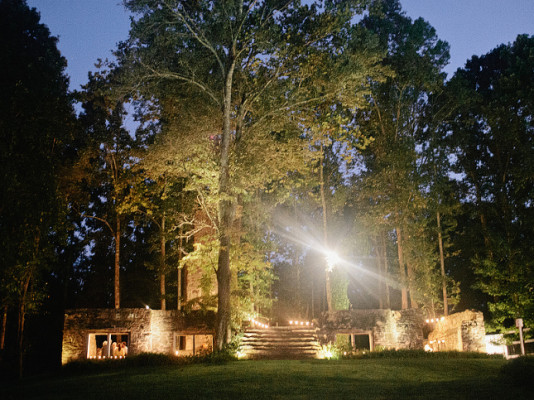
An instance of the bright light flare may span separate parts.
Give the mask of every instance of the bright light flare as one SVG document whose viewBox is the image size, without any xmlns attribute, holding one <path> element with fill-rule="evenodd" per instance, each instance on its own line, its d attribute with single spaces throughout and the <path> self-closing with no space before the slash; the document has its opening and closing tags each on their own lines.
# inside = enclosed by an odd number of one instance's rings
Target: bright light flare
<svg viewBox="0 0 534 400">
<path fill-rule="evenodd" d="M 334 266 L 340 263 L 341 259 L 337 253 L 333 251 L 329 250 L 325 252 L 325 256 L 327 264 L 327 269 L 330 273 L 333 270 Z"/>
</svg>

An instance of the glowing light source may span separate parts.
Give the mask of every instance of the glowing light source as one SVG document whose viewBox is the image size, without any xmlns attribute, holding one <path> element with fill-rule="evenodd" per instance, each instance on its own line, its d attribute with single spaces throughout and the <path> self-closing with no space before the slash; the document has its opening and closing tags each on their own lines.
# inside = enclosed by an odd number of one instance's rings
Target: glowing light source
<svg viewBox="0 0 534 400">
<path fill-rule="evenodd" d="M 325 252 L 325 256 L 327 264 L 327 272 L 331 272 L 336 264 L 339 264 L 341 260 L 339 256 L 338 256 L 336 252 L 329 250 Z"/>
<path fill-rule="evenodd" d="M 263 328 L 267 328 L 270 326 L 267 324 L 265 324 L 261 322 L 254 319 L 255 318 L 250 318 L 250 322 L 255 326 Z"/>
<path fill-rule="evenodd" d="M 313 322 L 309 321 L 289 320 L 289 325 L 302 326 L 313 327 Z M 270 326 L 266 325 L 267 328 Z"/>
</svg>

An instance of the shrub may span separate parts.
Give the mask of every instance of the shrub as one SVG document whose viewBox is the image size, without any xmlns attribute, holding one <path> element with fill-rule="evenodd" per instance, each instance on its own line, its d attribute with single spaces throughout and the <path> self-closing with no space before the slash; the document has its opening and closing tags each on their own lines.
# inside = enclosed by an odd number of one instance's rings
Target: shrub
<svg viewBox="0 0 534 400">
<path fill-rule="evenodd" d="M 412 359 L 416 358 L 419 359 L 425 358 L 436 359 L 461 359 L 484 358 L 503 358 L 499 355 L 489 355 L 485 353 L 471 352 L 448 351 L 444 352 L 429 352 L 422 350 L 415 350 L 401 349 L 397 350 L 391 349 L 379 349 L 381 350 L 369 351 L 359 351 L 348 354 L 343 358 L 360 359 L 383 358 Z"/>
<path fill-rule="evenodd" d="M 89 360 L 85 360 L 73 361 L 63 366 L 63 373 L 71 374 L 92 373 L 115 369 L 122 370 L 130 368 L 145 367 L 176 366 L 180 366 L 192 364 L 222 364 L 227 362 L 237 360 L 232 351 L 226 350 L 221 351 L 216 351 L 212 353 L 183 357 L 177 357 L 173 355 L 158 353 L 143 353 L 129 356 L 123 359 Z"/>
<path fill-rule="evenodd" d="M 531 385 L 534 380 L 534 357 L 530 356 L 525 356 L 514 359 L 510 361 L 501 368 L 500 373 L 502 378 L 514 384 L 519 386 L 523 386 L 527 387 Z"/>
</svg>

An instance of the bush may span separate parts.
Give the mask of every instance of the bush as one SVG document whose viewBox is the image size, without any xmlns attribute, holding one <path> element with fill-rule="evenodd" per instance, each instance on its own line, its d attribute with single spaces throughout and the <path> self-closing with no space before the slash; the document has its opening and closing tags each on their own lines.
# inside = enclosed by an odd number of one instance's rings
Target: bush
<svg viewBox="0 0 534 400">
<path fill-rule="evenodd" d="M 177 357 L 173 355 L 157 353 L 142 353 L 135 355 L 129 356 L 123 359 L 89 360 L 73 361 L 63 366 L 62 372 L 70 374 L 92 373 L 115 369 L 122 370 L 130 368 L 147 367 L 174 366 L 180 366 L 192 364 L 222 364 L 227 362 L 237 360 L 232 351 L 224 350 L 201 355 L 182 357 Z"/>
<path fill-rule="evenodd" d="M 237 359 L 234 349 L 224 349 L 220 351 L 216 351 L 199 357 L 197 361 L 198 363 L 213 364 L 223 364 L 230 361 L 236 361 Z"/>
<path fill-rule="evenodd" d="M 503 358 L 499 355 L 489 355 L 485 353 L 471 352 L 448 351 L 444 352 L 429 352 L 422 350 L 413 350 L 401 349 L 399 350 L 389 349 L 370 351 L 357 351 L 346 355 L 342 358 L 357 359 L 388 358 L 405 359 L 421 359 L 425 358 L 430 359 L 462 359 L 485 358 Z"/>
<path fill-rule="evenodd" d="M 500 373 L 502 378 L 514 384 L 519 386 L 523 386 L 527 387 L 531 385 L 534 380 L 534 357 L 530 356 L 525 356 L 514 359 L 510 361 L 501 368 Z"/>
</svg>

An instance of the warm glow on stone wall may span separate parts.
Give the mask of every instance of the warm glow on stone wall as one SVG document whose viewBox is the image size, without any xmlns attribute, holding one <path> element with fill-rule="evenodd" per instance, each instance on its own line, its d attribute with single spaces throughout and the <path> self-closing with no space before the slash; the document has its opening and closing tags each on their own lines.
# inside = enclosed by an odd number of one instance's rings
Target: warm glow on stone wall
<svg viewBox="0 0 534 400">
<path fill-rule="evenodd" d="M 198 324 L 187 322 L 187 318 L 175 310 L 154 310 L 143 308 L 114 310 L 110 309 L 89 309 L 67 310 L 64 324 L 62 350 L 62 364 L 77 360 L 89 359 L 93 360 L 104 359 L 104 356 L 118 359 L 126 355 L 120 353 L 114 354 L 110 350 L 107 355 L 100 351 L 103 347 L 102 335 L 109 335 L 107 342 L 126 342 L 128 355 L 138 354 L 142 352 L 151 352 L 169 354 L 175 354 L 174 335 L 187 326 L 187 335 L 196 335 L 196 345 L 195 352 L 207 352 L 213 350 L 213 328 L 211 319 L 200 318 Z"/>
</svg>

